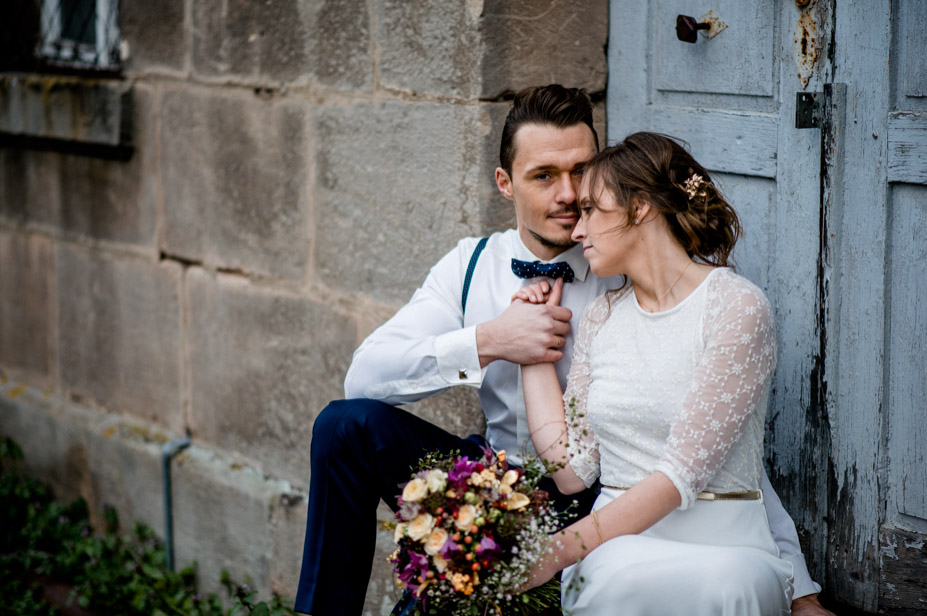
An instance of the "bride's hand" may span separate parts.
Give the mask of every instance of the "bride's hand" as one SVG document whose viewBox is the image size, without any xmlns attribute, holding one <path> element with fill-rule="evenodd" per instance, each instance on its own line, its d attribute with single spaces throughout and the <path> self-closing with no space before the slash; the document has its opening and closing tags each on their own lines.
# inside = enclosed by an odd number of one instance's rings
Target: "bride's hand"
<svg viewBox="0 0 927 616">
<path fill-rule="evenodd" d="M 561 551 L 563 548 L 561 542 L 563 538 L 563 531 L 549 537 L 550 545 L 553 549 L 552 551 L 544 550 L 543 554 L 540 558 L 536 559 L 527 580 L 518 590 L 520 593 L 542 585 L 551 579 L 570 562 L 564 562 L 565 558 Z"/>
<path fill-rule="evenodd" d="M 546 303 L 550 305 L 559 305 L 562 292 L 563 280 L 559 278 L 552 285 L 546 281 L 537 282 L 522 288 L 512 296 L 512 302 L 519 301 L 534 304 L 541 304 Z"/>
<path fill-rule="evenodd" d="M 536 561 L 529 575 L 529 579 L 523 586 L 519 588 L 519 592 L 523 592 L 542 585 L 553 578 L 563 567 L 559 565 L 555 557 L 549 554 Z"/>
</svg>

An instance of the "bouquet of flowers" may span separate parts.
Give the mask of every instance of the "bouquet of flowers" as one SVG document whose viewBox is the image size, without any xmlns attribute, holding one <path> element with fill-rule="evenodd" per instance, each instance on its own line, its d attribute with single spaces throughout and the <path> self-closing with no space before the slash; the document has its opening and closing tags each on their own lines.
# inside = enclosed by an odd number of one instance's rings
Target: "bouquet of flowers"
<svg viewBox="0 0 927 616">
<path fill-rule="evenodd" d="M 394 538 L 399 547 L 390 557 L 399 585 L 417 601 L 411 613 L 464 615 L 499 614 L 511 615 L 533 613 L 559 604 L 559 582 L 553 581 L 519 596 L 517 589 L 526 582 L 534 564 L 548 548 L 548 535 L 557 529 L 557 514 L 548 504 L 548 494 L 535 486 L 541 472 L 509 468 L 503 451 L 496 454 L 488 447 L 480 460 L 472 460 L 465 456 L 432 454 L 423 459 L 412 479 L 403 486 L 394 527 Z"/>
</svg>

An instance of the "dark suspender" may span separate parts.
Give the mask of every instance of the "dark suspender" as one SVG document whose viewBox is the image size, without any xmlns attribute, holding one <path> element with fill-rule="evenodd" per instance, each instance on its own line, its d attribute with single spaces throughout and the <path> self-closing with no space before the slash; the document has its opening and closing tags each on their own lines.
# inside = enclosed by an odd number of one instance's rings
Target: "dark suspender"
<svg viewBox="0 0 927 616">
<path fill-rule="evenodd" d="M 480 255 L 487 243 L 488 238 L 483 237 L 477 244 L 468 264 L 463 286 L 461 299 L 462 313 L 465 314 L 469 290 L 474 270 Z"/>
</svg>

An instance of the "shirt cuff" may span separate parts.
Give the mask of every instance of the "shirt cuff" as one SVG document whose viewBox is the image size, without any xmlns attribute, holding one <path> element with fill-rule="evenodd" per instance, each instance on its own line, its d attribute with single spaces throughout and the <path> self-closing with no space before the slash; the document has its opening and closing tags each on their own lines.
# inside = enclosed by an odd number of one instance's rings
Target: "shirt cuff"
<svg viewBox="0 0 927 616">
<path fill-rule="evenodd" d="M 450 385 L 469 385 L 477 387 L 481 385 L 484 371 L 480 365 L 476 342 L 476 325 L 437 336 L 435 340 L 435 352 L 439 375 Z"/>
<path fill-rule="evenodd" d="M 793 565 L 793 600 L 804 596 L 816 594 L 820 592 L 821 586 L 812 580 L 807 568 L 803 555 L 782 554 L 781 557 L 789 562 Z"/>
</svg>

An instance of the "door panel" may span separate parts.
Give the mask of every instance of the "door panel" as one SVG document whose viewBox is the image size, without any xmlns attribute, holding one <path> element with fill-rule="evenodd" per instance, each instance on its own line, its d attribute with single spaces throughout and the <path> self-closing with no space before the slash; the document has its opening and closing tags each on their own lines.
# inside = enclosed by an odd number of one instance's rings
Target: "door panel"
<svg viewBox="0 0 927 616">
<path fill-rule="evenodd" d="M 732 112 L 725 110 L 689 108 L 667 105 L 653 105 L 650 111 L 651 129 L 678 137 L 688 142 L 696 153 L 697 160 L 710 169 L 752 177 L 776 178 L 778 117 L 771 114 Z"/>
<path fill-rule="evenodd" d="M 733 258 L 738 272 L 763 288 L 767 288 L 769 284 L 771 257 L 775 251 L 773 234 L 761 231 L 775 228 L 775 213 L 776 187 L 772 180 L 758 181 L 735 174 L 715 173 L 713 177 L 731 203 L 738 204 L 738 213 L 745 232 L 735 248 Z"/>
<path fill-rule="evenodd" d="M 653 64 L 653 83 L 657 92 L 709 93 L 772 97 L 778 94 L 774 78 L 776 5 L 766 0 L 729 0 L 700 5 L 687 0 L 656 0 L 650 4 L 654 18 L 651 22 L 656 60 Z M 681 43 L 676 38 L 675 19 L 678 14 L 688 14 L 698 20 L 706 11 L 703 6 L 712 10 L 728 27 L 706 45 L 707 40 L 700 34 L 698 44 Z M 701 13 L 690 13 L 697 5 Z M 705 70 L 705 66 L 712 66 L 712 70 Z"/>
<path fill-rule="evenodd" d="M 921 0 L 863 3 L 826 0 L 763 2 L 649 0 L 611 0 L 607 140 L 613 143 L 635 130 L 655 130 L 685 139 L 695 157 L 710 169 L 742 218 L 746 234 L 734 253 L 740 271 L 766 291 L 775 309 L 779 354 L 767 421 L 767 460 L 772 480 L 799 529 L 812 574 L 837 601 L 865 611 L 897 614 L 920 613 L 927 590 L 927 250 L 927 4 Z M 729 26 L 716 37 L 688 44 L 675 39 L 676 15 L 701 16 L 711 9 Z M 795 128 L 795 94 L 805 90 L 833 94 L 822 98 L 824 117 L 818 129 Z"/>
<path fill-rule="evenodd" d="M 826 426 L 822 421 L 809 430 L 807 424 L 819 415 L 811 409 L 821 401 L 811 378 L 819 364 L 818 287 L 820 220 L 820 131 L 795 131 L 795 92 L 802 89 L 794 56 L 795 29 L 802 15 L 793 2 L 731 1 L 705 3 L 653 0 L 645 4 L 637 0 L 612 0 L 610 18 L 608 113 L 608 141 L 612 143 L 637 130 L 664 132 L 687 140 L 694 156 L 711 170 L 743 220 L 745 235 L 733 254 L 740 271 L 766 291 L 775 309 L 780 359 L 770 401 L 767 453 L 774 461 L 772 477 L 797 523 L 817 545 L 810 553 L 823 553 L 826 545 L 825 512 L 828 488 Z M 690 44 L 675 40 L 675 24 L 678 13 L 698 18 L 710 9 L 729 26 L 715 37 Z M 805 18 L 825 41 L 829 32 L 828 3 L 824 2 Z M 821 58 L 807 88 L 820 89 L 829 67 Z M 811 51 L 820 47 L 818 39 L 809 41 Z"/>
<path fill-rule="evenodd" d="M 916 526 L 927 530 L 927 408 L 927 371 L 925 367 L 924 342 L 927 338 L 927 223 L 927 186 L 897 185 L 892 190 L 891 278 L 889 389 L 891 436 L 888 450 L 893 471 L 890 482 L 898 491 L 898 513 L 921 520 L 889 519 L 896 526 Z"/>
<path fill-rule="evenodd" d="M 893 67 L 897 67 L 898 74 L 896 91 L 904 102 L 901 108 L 927 110 L 927 46 L 927 37 L 924 32 L 924 25 L 927 21 L 927 3 L 915 0 L 895 1 L 895 46 Z"/>
<path fill-rule="evenodd" d="M 742 218 L 746 232 L 734 253 L 741 272 L 764 288 L 775 307 L 779 355 L 767 422 L 767 459 L 774 484 L 797 524 L 813 575 L 839 601 L 863 610 L 909 613 L 927 593 L 927 419 L 927 179 L 927 4 L 921 0 L 899 0 L 889 3 L 854 3 L 826 0 L 763 2 L 649 0 L 611 0 L 607 139 L 612 143 L 635 130 L 656 130 L 686 139 L 693 154 L 711 170 Z M 716 37 L 688 45 L 675 39 L 676 15 L 699 17 L 711 9 L 729 26 Z M 825 92 L 825 83 L 837 95 L 822 104 L 828 111 L 821 129 L 795 128 L 795 93 L 802 91 Z"/>
<path fill-rule="evenodd" d="M 882 560 L 878 608 L 888 614 L 922 613 L 927 590 L 927 418 L 927 255 L 927 70 L 924 60 L 927 55 L 927 37 L 923 28 L 927 15 L 927 3 L 916 0 L 896 1 L 893 6 L 891 58 L 892 76 L 892 112 L 887 115 L 888 246 L 886 343 L 887 386 L 884 422 L 888 467 L 882 490 L 887 496 L 884 524 L 880 532 Z"/>
</svg>

